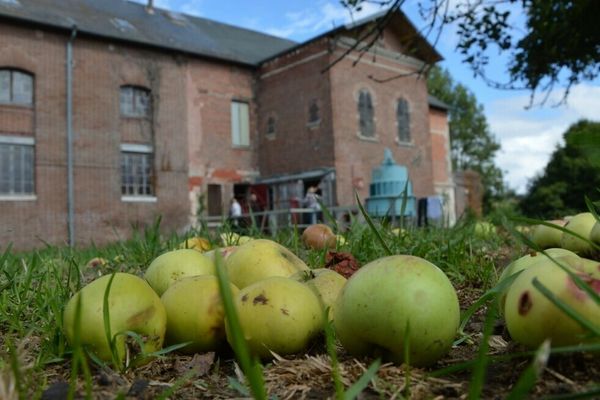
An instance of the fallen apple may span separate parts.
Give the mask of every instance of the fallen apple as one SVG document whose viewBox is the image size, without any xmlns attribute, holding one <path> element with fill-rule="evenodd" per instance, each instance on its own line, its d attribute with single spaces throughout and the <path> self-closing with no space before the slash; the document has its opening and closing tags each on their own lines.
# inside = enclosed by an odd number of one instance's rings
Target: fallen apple
<svg viewBox="0 0 600 400">
<path fill-rule="evenodd" d="M 210 258 L 214 263 L 215 260 L 215 255 L 218 251 L 223 259 L 224 260 L 228 258 L 228 256 L 239 246 L 235 246 L 231 245 L 233 246 L 218 247 L 208 251 L 204 252 L 203 255 Z"/>
<path fill-rule="evenodd" d="M 584 212 L 576 215 L 565 225 L 565 228 L 579 235 L 588 240 L 590 240 L 591 233 L 596 221 L 592 213 L 588 212 Z M 561 242 L 561 247 L 572 251 L 580 255 L 586 255 L 594 253 L 594 249 L 590 243 L 567 232 L 563 232 Z"/>
<path fill-rule="evenodd" d="M 126 346 L 126 331 L 138 333 L 144 343 L 141 349 L 143 353 L 148 353 L 161 350 L 164 338 L 167 319 L 165 309 L 159 298 L 146 281 L 134 275 L 126 273 L 115 273 L 108 297 L 110 332 L 113 338 L 118 362 L 122 365 L 131 349 Z M 79 300 L 81 305 L 79 319 L 79 337 L 82 345 L 88 348 L 99 358 L 104 361 L 112 361 L 111 347 L 107 338 L 104 321 L 104 295 L 112 275 L 104 275 L 85 286 L 70 299 L 65 308 L 63 318 L 63 326 L 66 338 L 73 345 L 76 333 L 77 307 Z"/>
<path fill-rule="evenodd" d="M 153 260 L 145 272 L 144 277 L 160 297 L 175 281 L 184 277 L 210 274 L 215 275 L 215 267 L 214 263 L 210 258 L 195 250 L 189 249 L 177 249 L 162 254 Z"/>
<path fill-rule="evenodd" d="M 473 232 L 475 236 L 481 239 L 488 239 L 494 236 L 497 231 L 495 225 L 489 222 L 485 221 L 477 221 L 474 226 Z"/>
<path fill-rule="evenodd" d="M 192 237 L 183 241 L 177 248 L 184 249 L 193 249 L 201 252 L 205 252 L 211 249 L 212 247 L 211 243 L 206 238 L 200 237 Z"/>
<path fill-rule="evenodd" d="M 529 267 L 518 276 L 510 287 L 506 297 L 505 310 L 505 319 L 507 328 L 513 340 L 533 349 L 539 347 L 544 340 L 550 339 L 553 346 L 561 346 L 574 345 L 588 341 L 590 332 L 555 305 L 538 290 L 533 284 L 534 277 L 559 299 L 582 317 L 593 323 L 598 324 L 600 320 L 600 308 L 587 293 L 578 287 L 567 273 L 553 262 L 547 259 Z M 594 279 L 591 275 L 579 272 L 580 266 L 573 257 L 566 256 L 555 259 L 562 264 L 576 272 L 581 279 L 588 284 L 600 294 L 600 280 Z"/>
<path fill-rule="evenodd" d="M 217 277 L 212 275 L 202 275 L 183 278 L 177 281 L 163 293 L 161 300 L 165 307 L 167 315 L 166 341 L 169 345 L 187 342 L 192 342 L 180 350 L 187 353 L 214 351 L 225 341 L 224 309 L 222 303 Z M 235 286 L 231 284 L 231 290 L 234 295 L 239 291 Z"/>
<path fill-rule="evenodd" d="M 223 232 L 220 236 L 223 246 L 235 246 L 244 244 L 250 241 L 254 240 L 254 238 L 233 232 Z"/>
<path fill-rule="evenodd" d="M 323 315 L 320 303 L 314 292 L 305 285 L 289 278 L 279 277 L 271 277 L 241 289 L 234 300 L 243 333 L 251 353 L 262 358 L 272 358 L 271 350 L 280 355 L 285 355 L 298 353 L 306 349 L 310 341 L 316 337 L 323 328 Z M 227 325 L 227 339 L 231 341 L 231 336 Z"/>
<path fill-rule="evenodd" d="M 288 277 L 301 270 L 309 270 L 304 262 L 289 250 L 283 246 L 273 241 L 266 239 L 256 239 L 239 246 L 229 255 L 225 261 L 226 268 L 230 281 L 236 286 L 241 289 L 258 281 L 274 276 Z"/>
<path fill-rule="evenodd" d="M 404 362 L 404 346 L 408 347 L 410 365 L 423 366 L 432 364 L 449 351 L 459 326 L 460 310 L 456 291 L 443 271 L 425 259 L 408 255 L 396 255 L 378 259 L 360 268 L 348 281 L 339 295 L 335 305 L 333 322 L 338 339 L 349 353 L 360 356 L 381 352 L 386 357 L 397 363 Z"/>
<path fill-rule="evenodd" d="M 333 270 L 326 268 L 320 268 L 307 271 L 301 271 L 294 274 L 291 278 L 307 285 L 317 296 L 320 301 L 323 311 L 328 310 L 328 317 L 331 321 L 333 318 L 333 307 L 338 296 L 347 281 L 345 277 Z"/>
<path fill-rule="evenodd" d="M 532 252 L 512 261 L 503 271 L 497 282 L 501 282 L 505 279 L 541 261 L 548 260 L 548 257 L 542 253 Z M 576 254 L 568 250 L 560 248 L 551 248 L 544 250 L 549 257 L 554 258 L 565 256 L 569 256 L 579 258 Z M 508 287 L 497 295 L 498 300 L 499 310 L 502 315 L 504 312 L 506 296 L 508 291 Z"/>
<path fill-rule="evenodd" d="M 328 225 L 322 224 L 312 224 L 307 227 L 303 232 L 301 238 L 306 247 L 315 250 L 331 249 L 336 247 L 337 240 L 336 236 Z"/>
<path fill-rule="evenodd" d="M 600 245 L 600 221 L 596 221 L 596 222 L 594 225 L 590 234 L 590 239 L 595 243 L 599 245 Z"/>
<path fill-rule="evenodd" d="M 561 247 L 561 241 L 563 232 L 561 230 L 551 226 L 539 224 L 533 227 L 531 233 L 531 241 L 535 244 L 541 249 Z M 558 220 L 554 220 L 544 221 L 546 222 L 553 225 L 553 226 L 562 227 L 568 222 L 563 219 Z"/>
</svg>

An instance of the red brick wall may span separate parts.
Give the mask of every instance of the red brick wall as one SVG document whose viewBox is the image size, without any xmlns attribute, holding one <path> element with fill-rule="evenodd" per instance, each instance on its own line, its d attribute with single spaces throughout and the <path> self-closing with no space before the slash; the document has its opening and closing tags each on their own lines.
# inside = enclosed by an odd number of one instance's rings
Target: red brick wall
<svg viewBox="0 0 600 400">
<path fill-rule="evenodd" d="M 75 194 L 75 233 L 78 245 L 85 245 L 93 241 L 98 244 L 129 236 L 131 223 L 150 223 L 155 216 L 162 215 L 165 230 L 179 228 L 186 222 L 188 206 L 187 195 L 187 172 L 186 107 L 184 75 L 180 64 L 172 56 L 79 36 L 74 40 L 73 99 L 74 164 Z M 41 245 L 36 237 L 54 245 L 67 242 L 66 139 L 66 118 L 65 59 L 67 34 L 1 25 L 0 36 L 12 38 L 0 44 L 0 65 L 22 68 L 35 75 L 35 111 L 34 124 L 36 164 L 35 175 L 36 199 L 32 201 L 0 201 L 0 247 L 12 242 L 16 248 L 28 248 Z M 150 88 L 157 100 L 154 110 L 153 129 L 146 125 L 145 130 L 153 130 L 154 138 L 157 201 L 148 203 L 127 203 L 121 201 L 120 177 L 120 145 L 123 139 L 130 141 L 133 127 L 119 116 L 119 87 L 124 84 L 136 84 Z M 10 125 L 1 124 L 0 131 L 15 129 Z"/>
<path fill-rule="evenodd" d="M 431 155 L 431 139 L 429 131 L 427 90 L 424 78 L 412 75 L 402 77 L 380 84 L 370 77 L 381 80 L 414 71 L 409 66 L 380 57 L 366 55 L 354 66 L 357 56 L 355 52 L 335 66 L 331 71 L 331 88 L 333 129 L 336 143 L 335 158 L 338 198 L 339 204 L 354 204 L 354 188 L 362 199 L 368 198 L 368 189 L 371 178 L 371 170 L 382 162 L 385 147 L 390 148 L 396 162 L 407 167 L 415 196 L 420 197 L 433 194 Z M 359 137 L 359 124 L 357 103 L 358 93 L 363 87 L 371 92 L 375 116 L 375 139 L 367 139 Z M 397 142 L 396 101 L 401 97 L 409 102 L 411 143 L 405 144 Z M 330 57 L 331 61 L 336 60 L 344 49 L 337 49 Z"/>
<path fill-rule="evenodd" d="M 257 151 L 259 146 L 256 126 L 258 118 L 255 100 L 255 74 L 253 69 L 198 59 L 190 59 L 187 64 L 185 93 L 187 97 L 187 126 L 189 145 L 188 149 L 189 165 L 189 188 L 196 193 L 206 192 L 206 184 L 223 184 L 222 210 L 227 210 L 228 201 L 232 194 L 232 183 L 252 180 L 258 174 Z M 250 147 L 236 147 L 232 145 L 231 130 L 231 104 L 233 100 L 248 102 L 250 117 Z M 195 212 L 195 205 L 192 201 L 192 212 Z"/>
<path fill-rule="evenodd" d="M 433 173 L 433 178 L 435 183 L 446 183 L 451 177 L 450 153 L 448 131 L 448 126 L 447 113 L 442 110 L 431 108 L 430 111 L 430 121 L 432 140 L 432 151 Z"/>
<path fill-rule="evenodd" d="M 334 154 L 329 73 L 321 73 L 328 64 L 327 38 L 275 59 L 263 65 L 259 72 L 258 102 L 259 112 L 258 138 L 259 148 L 259 162 L 261 175 L 266 177 L 278 174 L 299 172 L 317 168 L 333 166 Z M 312 101 L 316 101 L 320 111 L 320 122 L 316 124 L 309 124 L 309 108 Z M 275 135 L 267 135 L 267 121 L 270 116 L 275 119 Z"/>
</svg>

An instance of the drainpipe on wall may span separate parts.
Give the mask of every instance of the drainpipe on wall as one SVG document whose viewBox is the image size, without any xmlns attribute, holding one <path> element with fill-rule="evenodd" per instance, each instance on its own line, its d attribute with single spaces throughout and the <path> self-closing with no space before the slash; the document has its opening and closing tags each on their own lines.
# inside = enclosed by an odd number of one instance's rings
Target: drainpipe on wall
<svg viewBox="0 0 600 400">
<path fill-rule="evenodd" d="M 72 118 L 72 75 L 73 63 L 72 48 L 73 42 L 77 34 L 77 26 L 73 25 L 70 38 L 67 43 L 66 54 L 66 82 L 67 102 L 66 106 L 67 144 L 67 209 L 68 213 L 67 217 L 68 227 L 68 242 L 70 246 L 74 246 L 75 242 L 74 227 L 74 187 L 73 164 L 73 141 Z"/>
</svg>

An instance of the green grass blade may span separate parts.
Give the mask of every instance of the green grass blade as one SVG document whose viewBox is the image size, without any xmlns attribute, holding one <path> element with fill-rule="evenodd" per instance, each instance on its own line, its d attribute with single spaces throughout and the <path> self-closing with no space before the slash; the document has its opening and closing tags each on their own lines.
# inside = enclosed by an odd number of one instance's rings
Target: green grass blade
<svg viewBox="0 0 600 400">
<path fill-rule="evenodd" d="M 341 379 L 335 344 L 335 335 L 332 323 L 328 318 L 329 308 L 327 308 L 324 313 L 324 327 L 326 343 L 326 349 L 331 361 L 331 365 L 332 377 L 334 385 L 336 399 L 340 400 L 344 399 L 344 387 Z"/>
<path fill-rule="evenodd" d="M 226 272 L 222 257 L 218 251 L 215 255 L 216 273 L 225 313 L 230 335 L 232 339 L 231 344 L 247 380 L 255 399 L 262 400 L 266 400 L 267 396 L 261 366 L 255 359 L 251 358 L 250 352 L 247 346 L 235 307 L 232 293 L 230 287 L 229 279 Z"/>
<path fill-rule="evenodd" d="M 334 232 L 338 232 L 339 230 L 338 224 L 336 219 L 327 206 L 323 203 L 321 199 L 317 198 L 317 201 L 320 206 L 321 210 L 326 221 L 330 222 L 329 223 L 332 227 Z"/>
<path fill-rule="evenodd" d="M 481 398 L 481 394 L 484 386 L 487 367 L 489 362 L 489 357 L 488 353 L 489 345 L 488 341 L 493 331 L 496 315 L 496 301 L 489 301 L 488 310 L 486 314 L 483 330 L 483 336 L 480 345 L 477 358 L 474 365 L 469 386 L 468 399 L 473 400 L 477 400 Z"/>
<path fill-rule="evenodd" d="M 357 398 L 368 385 L 371 381 L 376 375 L 381 365 L 381 359 L 376 359 L 363 374 L 346 392 L 344 396 L 344 400 L 352 400 Z"/>
<path fill-rule="evenodd" d="M 22 385 L 22 377 L 21 370 L 18 357 L 17 350 L 14 345 L 14 344 L 10 338 L 6 338 L 6 344 L 9 351 L 11 372 L 12 371 L 14 379 L 14 384 L 15 388 L 20 400 L 25 398 L 25 396 Z"/>
<path fill-rule="evenodd" d="M 508 395 L 505 400 L 518 400 L 526 398 L 528 394 L 535 385 L 537 381 L 542 374 L 547 364 L 550 353 L 550 340 L 545 340 L 537 351 L 532 362 L 521 375 L 509 394 Z"/>
<path fill-rule="evenodd" d="M 600 222 L 600 215 L 598 214 L 597 207 L 589 198 L 587 195 L 585 197 L 584 195 L 584 200 L 589 211 L 593 215 L 597 222 Z"/>
<path fill-rule="evenodd" d="M 103 302 L 103 316 L 104 330 L 107 341 L 110 347 L 113 365 L 115 369 L 122 372 L 122 366 L 119 358 L 118 351 L 115 341 L 111 331 L 110 321 L 109 298 L 110 291 L 116 272 L 113 272 L 110 278 L 104 293 Z"/>
<path fill-rule="evenodd" d="M 587 329 L 592 332 L 595 336 L 600 337 L 600 326 L 593 323 L 589 321 L 582 316 L 574 309 L 569 305 L 562 300 L 554 293 L 545 286 L 535 277 L 532 282 L 533 286 L 537 289 L 551 302 L 558 308 L 583 327 Z"/>
<path fill-rule="evenodd" d="M 542 400 L 567 400 L 590 399 L 600 399 L 600 386 L 593 386 L 587 390 L 583 392 L 575 393 L 570 393 L 558 395 L 543 397 Z"/>
<path fill-rule="evenodd" d="M 375 226 L 372 220 L 364 208 L 358 196 L 358 192 L 355 192 L 355 196 L 359 209 L 366 221 L 370 228 L 373 232 L 385 251 L 386 255 L 390 256 L 394 254 L 393 253 Z"/>
</svg>

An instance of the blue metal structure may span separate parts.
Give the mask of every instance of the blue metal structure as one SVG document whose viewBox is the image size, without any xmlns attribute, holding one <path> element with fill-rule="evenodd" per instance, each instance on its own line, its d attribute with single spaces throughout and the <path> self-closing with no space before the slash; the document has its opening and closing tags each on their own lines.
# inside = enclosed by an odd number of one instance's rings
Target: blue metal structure
<svg viewBox="0 0 600 400">
<path fill-rule="evenodd" d="M 381 165 L 372 171 L 372 180 L 370 184 L 369 196 L 366 200 L 366 210 L 371 216 L 380 217 L 388 216 L 391 217 L 412 217 L 416 216 L 416 206 L 411 183 L 408 176 L 408 171 L 405 166 L 396 164 L 390 151 L 387 147 L 384 151 L 384 159 Z"/>
</svg>

